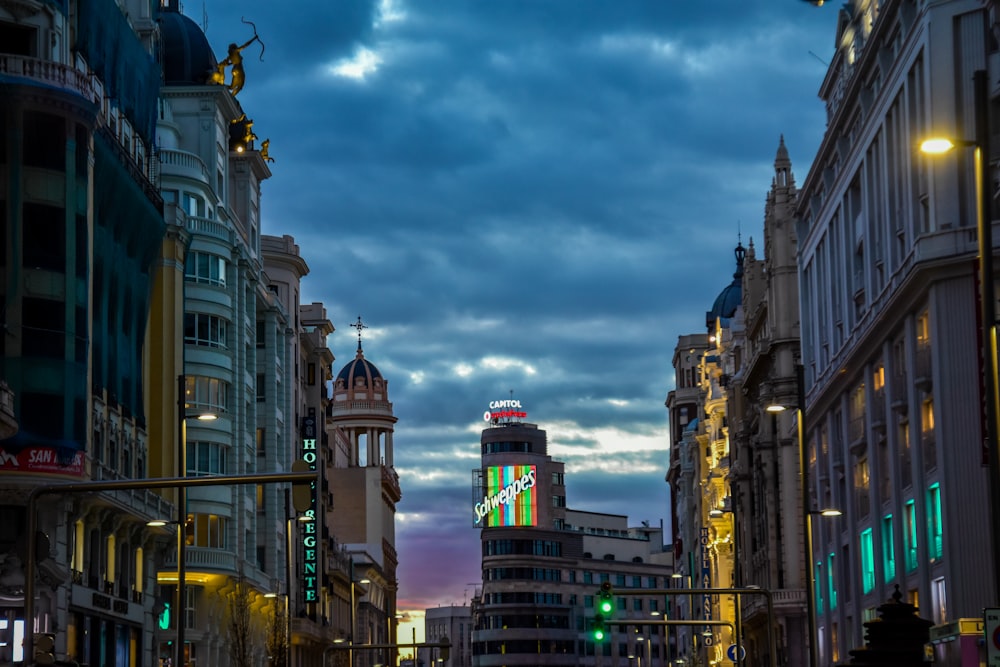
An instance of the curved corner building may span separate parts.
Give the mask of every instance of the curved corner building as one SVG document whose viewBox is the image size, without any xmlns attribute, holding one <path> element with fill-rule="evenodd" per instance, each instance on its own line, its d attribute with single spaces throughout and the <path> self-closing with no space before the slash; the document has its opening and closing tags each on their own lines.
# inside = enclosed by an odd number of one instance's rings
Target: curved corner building
<svg viewBox="0 0 1000 667">
<path fill-rule="evenodd" d="M 473 604 L 472 665 L 479 667 L 530 665 L 628 665 L 640 657 L 645 665 L 665 665 L 668 658 L 662 629 L 655 625 L 614 625 L 609 640 L 595 645 L 590 632 L 594 611 L 594 598 L 602 582 L 610 581 L 616 592 L 629 590 L 629 595 L 616 597 L 615 621 L 654 620 L 665 609 L 664 596 L 651 590 L 668 586 L 670 554 L 662 547 L 662 527 L 628 528 L 626 516 L 578 511 L 567 508 L 563 462 L 553 460 L 547 453 L 547 433 L 534 424 L 521 422 L 520 402 L 499 401 L 512 404 L 518 412 L 500 406 L 481 435 L 481 467 L 473 472 L 473 523 L 481 530 L 483 593 Z M 648 596 L 635 589 L 650 589 Z"/>
</svg>

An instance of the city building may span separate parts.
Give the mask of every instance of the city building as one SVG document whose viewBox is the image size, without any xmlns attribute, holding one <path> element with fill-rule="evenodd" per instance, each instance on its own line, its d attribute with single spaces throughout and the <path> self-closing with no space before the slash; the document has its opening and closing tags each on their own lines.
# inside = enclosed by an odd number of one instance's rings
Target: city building
<svg viewBox="0 0 1000 667">
<path fill-rule="evenodd" d="M 217 60 L 199 26 L 180 13 L 177 2 L 14 2 L 0 7 L 0 119 L 17 140 L 0 140 L 0 197 L 6 253 L 2 257 L 4 321 L 0 457 L 4 527 L 0 532 L 0 663 L 24 660 L 21 638 L 37 632 L 53 634 L 52 657 L 94 665 L 176 664 L 177 638 L 184 630 L 183 663 L 225 665 L 237 660 L 242 638 L 265 644 L 272 664 L 322 664 L 333 635 L 333 602 L 325 593 L 349 566 L 340 549 L 316 551 L 314 541 L 333 541 L 327 515 L 329 480 L 323 477 L 303 522 L 290 510 L 287 486 L 238 484 L 238 475 L 289 471 L 297 458 L 324 472 L 317 450 L 331 452 L 326 422 L 333 357 L 325 338 L 334 330 L 321 304 L 300 305 L 300 282 L 309 269 L 291 237 L 266 236 L 261 232 L 260 184 L 269 177 L 268 139 L 260 143 L 236 95 L 247 82 L 230 60 Z M 24 623 L 26 500 L 30 490 L 52 481 L 132 483 L 138 488 L 39 498 L 36 579 L 33 624 Z M 142 488 L 141 480 L 183 476 L 227 478 L 225 484 L 161 490 Z M 180 552 L 185 556 L 184 597 L 179 595 Z"/>
<path fill-rule="evenodd" d="M 547 433 L 536 425 L 522 421 L 527 416 L 516 399 L 491 402 L 488 426 L 481 435 L 481 468 L 474 470 L 472 522 L 481 531 L 483 588 L 473 605 L 472 662 L 476 667 L 528 665 L 629 665 L 640 659 L 646 665 L 666 665 L 669 659 L 662 622 L 672 573 L 672 553 L 663 548 L 663 527 L 629 527 L 627 516 L 573 510 L 567 506 L 564 465 L 547 454 Z M 597 598 L 602 584 L 611 585 L 615 605 L 605 639 L 596 642 L 593 633 Z"/>
<path fill-rule="evenodd" d="M 799 454 L 795 416 L 799 346 L 797 247 L 793 214 L 798 195 L 788 153 L 782 137 L 775 155 L 773 180 L 765 202 L 763 234 L 763 257 L 758 257 L 752 238 L 743 263 L 742 297 L 731 347 L 737 361 L 728 388 L 728 420 L 732 463 L 729 475 L 732 515 L 737 521 L 737 583 L 771 592 L 774 618 L 768 616 L 764 597 L 742 596 L 738 618 L 748 662 L 755 663 L 770 655 L 770 642 L 774 639 L 778 664 L 808 664 L 808 625 Z M 792 409 L 773 412 L 776 406 Z"/>
<path fill-rule="evenodd" d="M 689 588 L 695 585 L 693 578 L 700 542 L 700 531 L 707 508 L 703 508 L 702 494 L 693 491 L 700 488 L 702 459 L 696 437 L 701 420 L 703 393 L 701 378 L 701 365 L 708 348 L 708 337 L 706 333 L 680 335 L 672 357 L 675 385 L 669 392 L 665 402 L 670 432 L 669 462 L 666 480 L 670 487 L 672 512 L 673 554 L 675 566 L 671 584 L 678 588 Z M 679 626 L 668 634 L 674 642 L 673 660 L 684 660 L 693 644 L 697 629 Z M 697 605 L 692 597 L 681 595 L 669 599 L 669 617 L 678 620 L 692 620 Z"/>
<path fill-rule="evenodd" d="M 0 213 L 3 250 L 0 257 L 3 303 L 2 369 L 5 423 L 0 458 L 0 663 L 24 659 L 21 638 L 36 631 L 54 633 L 54 656 L 72 656 L 93 664 L 152 664 L 154 654 L 144 634 L 156 599 L 154 556 L 159 544 L 144 523 L 173 509 L 160 495 L 144 490 L 40 497 L 36 514 L 38 533 L 27 536 L 26 503 L 29 490 L 55 482 L 146 477 L 155 445 L 147 428 L 149 388 L 144 375 L 144 348 L 155 264 L 165 229 L 162 200 L 156 186 L 155 128 L 160 77 L 154 7 L 141 1 L 47 2 L 13 0 L 0 7 L 0 165 Z M 24 545 L 30 541 L 40 550 L 33 620 L 24 623 L 25 581 Z"/>
<path fill-rule="evenodd" d="M 347 564 L 346 581 L 342 576 L 337 583 L 341 608 L 347 600 L 349 624 L 346 628 L 346 640 L 354 645 L 395 643 L 398 557 L 395 547 L 395 512 L 402 495 L 394 465 L 393 429 L 396 422 L 388 392 L 388 381 L 374 364 L 365 357 L 362 345 L 362 332 L 366 327 L 359 316 L 354 326 L 359 334 L 356 356 L 344 366 L 333 380 L 333 392 L 326 416 L 326 426 L 332 451 L 328 453 L 326 476 L 328 483 L 327 525 L 339 544 L 340 556 Z M 355 649 L 351 658 L 351 666 L 370 667 L 379 664 L 394 664 L 396 652 L 390 649 Z"/>
<path fill-rule="evenodd" d="M 835 37 L 836 50 L 820 92 L 827 109 L 828 127 L 795 206 L 801 312 L 801 363 L 804 369 L 809 501 L 812 507 L 834 506 L 844 511 L 841 519 L 812 523 L 817 648 L 820 666 L 846 661 L 850 650 L 863 644 L 864 624 L 897 589 L 938 627 L 931 629 L 939 662 L 968 665 L 949 646 L 962 619 L 982 619 L 983 609 L 998 604 L 992 514 L 997 511 L 984 450 L 984 395 L 980 380 L 996 370 L 983 367 L 983 326 L 992 333 L 995 315 L 981 319 L 981 295 L 994 277 L 979 281 L 975 151 L 963 146 L 941 157 L 919 154 L 918 145 L 932 134 L 979 142 L 988 172 L 982 226 L 992 229 L 996 215 L 994 134 L 977 137 L 977 111 L 995 109 L 1000 77 L 995 4 L 964 0 L 935 2 L 855 0 L 842 7 Z M 976 95 L 976 71 L 985 71 L 982 97 Z M 794 385 L 787 384 L 782 398 L 794 403 Z"/>
<path fill-rule="evenodd" d="M 163 77 L 157 126 L 159 174 L 167 226 L 149 343 L 151 386 L 180 388 L 173 378 L 182 378 L 184 394 L 181 404 L 172 392 L 157 391 L 160 403 L 150 414 L 150 431 L 161 435 L 151 475 L 226 476 L 288 471 L 299 450 L 299 377 L 298 282 L 309 271 L 290 238 L 262 240 L 260 203 L 261 185 L 270 175 L 267 158 L 258 148 L 250 119 L 224 75 L 239 76 L 219 65 L 200 27 L 179 11 L 176 0 L 169 0 L 158 12 L 163 60 Z M 157 634 L 158 659 L 174 656 L 178 622 L 184 623 L 184 663 L 226 664 L 240 660 L 239 649 L 247 637 L 268 634 L 267 625 L 283 621 L 269 595 L 287 594 L 288 506 L 279 485 L 230 484 L 188 489 L 183 512 L 186 572 L 182 605 Z M 178 575 L 177 549 L 156 564 L 164 606 L 175 600 Z M 208 413 L 216 418 L 208 422 L 191 417 Z M 248 607 L 254 612 L 244 620 L 242 609 Z"/>
<path fill-rule="evenodd" d="M 443 658 L 440 648 L 433 648 L 422 649 L 426 653 L 433 651 L 430 655 L 437 656 L 437 660 L 430 660 L 427 664 L 442 667 L 471 667 L 472 663 L 471 641 L 472 635 L 472 608 L 468 605 L 451 605 L 430 608 L 425 611 L 424 633 L 425 643 L 440 643 L 446 638 L 450 644 L 447 660 Z"/>
<path fill-rule="evenodd" d="M 738 557 L 735 526 L 738 512 L 731 491 L 733 469 L 729 421 L 730 399 L 729 389 L 740 360 L 737 342 L 741 335 L 743 266 L 747 251 L 740 242 L 734 251 L 736 266 L 732 281 L 720 292 L 706 316 L 706 334 L 680 336 L 673 358 L 676 387 L 666 400 L 671 426 L 671 454 L 667 480 L 671 483 L 676 517 L 675 555 L 677 559 L 676 584 L 683 588 L 730 588 L 736 584 L 735 567 Z M 679 620 L 706 619 L 719 625 L 679 627 L 676 632 L 676 659 L 688 665 L 727 660 L 726 649 L 737 642 L 736 597 L 701 594 L 673 598 L 674 609 Z"/>
</svg>

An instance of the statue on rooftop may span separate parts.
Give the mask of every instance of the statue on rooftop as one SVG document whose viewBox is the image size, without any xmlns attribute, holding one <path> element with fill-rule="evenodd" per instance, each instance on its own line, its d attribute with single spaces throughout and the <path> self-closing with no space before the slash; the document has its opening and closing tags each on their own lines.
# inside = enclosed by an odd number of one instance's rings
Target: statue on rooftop
<svg viewBox="0 0 1000 667">
<path fill-rule="evenodd" d="M 230 73 L 231 74 L 229 88 L 232 95 L 236 96 L 242 89 L 245 83 L 245 71 L 243 65 L 242 51 L 256 41 L 261 43 L 261 50 L 260 59 L 263 60 L 263 54 L 265 46 L 258 36 L 255 25 L 251 22 L 242 19 L 244 23 L 250 24 L 254 30 L 254 36 L 240 46 L 233 42 L 228 46 L 227 57 L 219 62 L 217 71 L 211 75 L 212 82 L 224 84 L 224 71 L 227 66 L 231 68 Z"/>
</svg>

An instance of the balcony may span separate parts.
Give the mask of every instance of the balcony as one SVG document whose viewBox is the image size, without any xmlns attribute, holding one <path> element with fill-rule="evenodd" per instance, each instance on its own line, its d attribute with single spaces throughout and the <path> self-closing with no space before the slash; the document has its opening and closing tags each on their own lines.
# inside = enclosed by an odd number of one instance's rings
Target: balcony
<svg viewBox="0 0 1000 667">
<path fill-rule="evenodd" d="M 203 161 L 197 156 L 188 152 L 170 149 L 162 149 L 158 151 L 161 180 L 164 175 L 183 177 L 202 182 L 207 185 L 211 184 L 209 172 Z"/>
<path fill-rule="evenodd" d="M 0 54 L 0 74 L 22 78 L 34 82 L 76 93 L 85 99 L 100 107 L 101 103 L 101 95 L 93 84 L 91 77 L 69 66 L 51 61 L 9 54 Z"/>
</svg>

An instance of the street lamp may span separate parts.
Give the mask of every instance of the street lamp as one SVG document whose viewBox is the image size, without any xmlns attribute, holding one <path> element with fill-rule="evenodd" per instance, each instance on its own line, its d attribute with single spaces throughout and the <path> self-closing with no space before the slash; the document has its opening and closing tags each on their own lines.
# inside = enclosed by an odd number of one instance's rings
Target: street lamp
<svg viewBox="0 0 1000 667">
<path fill-rule="evenodd" d="M 354 559 L 350 556 L 349 561 L 350 595 L 350 637 L 349 662 L 351 667 L 354 667 L 354 653 L 353 646 L 357 644 L 357 624 L 356 599 L 355 588 L 356 584 L 364 585 L 372 583 L 370 579 L 365 577 L 355 582 L 354 575 Z"/>
<path fill-rule="evenodd" d="M 186 593 L 186 486 L 177 486 L 177 520 L 178 524 L 177 539 L 178 580 L 177 587 L 178 598 L 177 621 L 177 641 L 175 663 L 178 667 L 186 667 L 185 657 Z M 187 418 L 186 379 L 184 373 L 177 376 L 177 429 L 178 433 L 177 448 L 177 478 L 186 478 L 187 461 L 186 452 L 186 422 Z M 197 420 L 208 421 L 216 419 L 216 415 L 208 413 L 196 415 Z"/>
<path fill-rule="evenodd" d="M 983 408 L 983 430 L 984 446 L 989 465 L 989 488 L 991 503 L 992 552 L 994 593 L 995 599 L 1000 599 L 1000 447 L 997 442 L 1000 429 L 998 422 L 997 354 L 995 298 L 994 292 L 991 193 L 985 186 L 990 180 L 988 163 L 984 152 L 988 149 L 990 137 L 987 74 L 985 70 L 976 70 L 973 76 L 975 120 L 975 141 L 954 141 L 938 138 L 930 139 L 921 143 L 921 151 L 932 154 L 943 153 L 958 145 L 974 148 L 974 174 L 976 201 L 976 220 L 978 237 L 981 337 Z"/>
<path fill-rule="evenodd" d="M 806 595 L 809 663 L 809 667 L 818 667 L 817 626 L 815 598 L 815 585 L 813 567 L 812 509 L 809 493 L 809 464 L 806 450 L 804 369 L 801 363 L 797 363 L 795 367 L 797 391 L 796 411 L 798 452 L 801 482 L 801 507 L 804 533 L 805 559 L 805 591 Z M 773 413 L 785 411 L 788 406 L 776 405 L 768 405 L 765 410 Z"/>
</svg>

